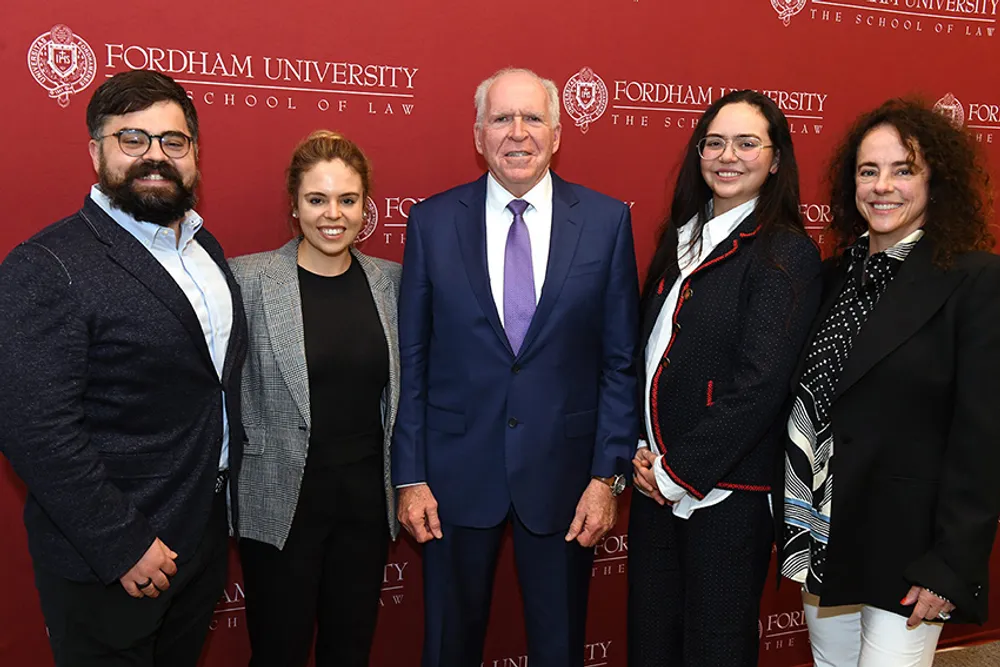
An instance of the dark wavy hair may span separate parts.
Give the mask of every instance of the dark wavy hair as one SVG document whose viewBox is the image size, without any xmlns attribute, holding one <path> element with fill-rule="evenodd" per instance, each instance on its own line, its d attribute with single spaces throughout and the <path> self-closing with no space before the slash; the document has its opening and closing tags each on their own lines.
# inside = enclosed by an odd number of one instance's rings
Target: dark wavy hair
<svg viewBox="0 0 1000 667">
<path fill-rule="evenodd" d="M 869 229 L 856 204 L 856 160 L 861 143 L 872 130 L 887 125 L 894 128 L 909 151 L 909 159 L 914 163 L 919 153 L 929 170 L 927 210 L 923 230 L 934 249 L 933 262 L 944 269 L 951 265 L 956 255 L 973 250 L 990 250 L 995 240 L 989 229 L 993 200 L 989 175 L 979 147 L 971 135 L 951 125 L 948 119 L 932 110 L 926 102 L 918 99 L 891 99 L 874 110 L 861 115 L 855 122 L 835 152 L 828 174 L 831 196 L 832 229 L 841 252 Z"/>
<path fill-rule="evenodd" d="M 107 80 L 96 90 L 89 103 L 86 112 L 86 121 L 91 138 L 99 139 L 108 118 L 144 110 L 160 102 L 173 102 L 181 107 L 193 140 L 197 143 L 199 136 L 199 123 L 196 109 L 184 89 L 171 78 L 158 72 L 146 70 L 130 70 L 115 75 Z"/>
<path fill-rule="evenodd" d="M 661 226 L 656 249 L 644 282 L 642 293 L 644 301 L 655 292 L 657 284 L 664 274 L 677 268 L 678 229 L 697 216 L 693 223 L 698 226 L 691 238 L 700 238 L 700 229 L 708 220 L 708 213 L 713 194 L 701 174 L 701 160 L 697 148 L 698 142 L 707 135 L 709 126 L 722 108 L 730 104 L 745 103 L 754 107 L 767 119 L 769 139 L 779 160 L 777 174 L 769 174 L 761 188 L 754 215 L 760 226 L 758 236 L 766 253 L 772 234 L 782 230 L 806 236 L 800 212 L 799 173 L 787 119 L 772 99 L 752 90 L 732 91 L 711 104 L 700 119 L 686 146 L 674 190 L 668 216 Z"/>
</svg>

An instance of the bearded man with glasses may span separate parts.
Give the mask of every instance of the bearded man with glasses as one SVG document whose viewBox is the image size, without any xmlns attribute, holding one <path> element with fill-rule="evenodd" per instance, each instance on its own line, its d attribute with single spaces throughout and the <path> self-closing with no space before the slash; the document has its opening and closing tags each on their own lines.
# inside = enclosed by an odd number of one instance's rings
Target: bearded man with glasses
<svg viewBox="0 0 1000 667">
<path fill-rule="evenodd" d="M 98 179 L 78 213 L 45 228 L 12 250 L 0 268 L 0 366 L 6 371 L 0 393 L 0 447 L 28 488 L 25 521 L 38 589 L 56 665 L 77 667 L 127 665 L 184 667 L 196 664 L 226 578 L 229 478 L 235 485 L 243 441 L 239 413 L 239 374 L 247 344 L 242 301 L 219 245 L 196 212 L 198 118 L 185 90 L 168 77 L 149 71 L 129 71 L 108 79 L 95 93 L 87 108 L 89 150 Z"/>
</svg>

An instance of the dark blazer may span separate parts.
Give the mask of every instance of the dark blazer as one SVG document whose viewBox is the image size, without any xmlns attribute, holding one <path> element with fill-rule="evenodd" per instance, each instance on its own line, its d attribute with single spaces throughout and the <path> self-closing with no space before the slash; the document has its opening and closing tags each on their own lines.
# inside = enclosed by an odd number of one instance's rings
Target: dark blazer
<svg viewBox="0 0 1000 667">
<path fill-rule="evenodd" d="M 231 259 L 231 267 L 242 290 L 250 335 L 250 348 L 242 378 L 242 412 L 246 437 L 240 480 L 240 536 L 268 543 L 282 549 L 292 525 L 306 464 L 312 422 L 297 260 L 300 237 L 275 250 Z M 383 329 L 389 353 L 389 380 L 382 394 L 384 479 L 388 527 L 394 539 L 399 528 L 395 510 L 395 494 L 390 481 L 390 444 L 399 387 L 399 364 L 397 330 L 397 298 L 401 267 L 398 263 L 367 256 L 352 248 L 352 256 L 364 270 Z"/>
<path fill-rule="evenodd" d="M 501 523 L 513 506 L 524 525 L 537 534 L 551 534 L 568 529 L 581 494 L 593 475 L 628 474 L 638 431 L 634 358 L 638 324 L 638 286 L 629 211 L 623 203 L 554 176 L 551 247 L 540 300 L 518 355 L 512 353 L 492 296 L 486 258 L 485 225 L 486 176 L 415 204 L 409 216 L 400 301 L 401 396 L 393 444 L 393 482 L 397 485 L 426 481 L 437 498 L 441 520 L 460 526 L 491 527 Z"/>
<path fill-rule="evenodd" d="M 701 500 L 713 487 L 762 492 L 771 490 L 790 395 L 787 387 L 821 298 L 820 255 L 814 243 L 806 236 L 780 231 L 770 239 L 759 239 L 759 225 L 752 214 L 683 282 L 673 316 L 674 334 L 652 380 L 650 411 L 656 445 L 664 454 L 663 465 L 673 481 Z M 676 273 L 662 277 L 653 296 L 645 298 L 641 349 L 637 362 L 645 372 L 645 347 L 663 303 L 677 277 Z M 645 400 L 645 380 L 640 386 Z"/>
<path fill-rule="evenodd" d="M 230 468 L 238 473 L 242 440 L 239 411 L 239 371 L 246 349 L 246 331 L 240 294 L 215 239 L 203 228 L 195 237 L 222 269 L 232 294 L 233 324 L 221 382 L 214 368 L 197 316 L 180 287 L 141 243 L 109 217 L 88 196 L 81 211 L 50 226 L 12 250 L 0 268 L 0 366 L 4 372 L 0 400 L 0 447 L 28 488 L 24 518 L 34 565 L 71 580 L 113 583 L 140 559 L 156 536 L 178 553 L 179 564 L 192 555 L 206 528 L 212 506 L 222 439 L 224 402 L 230 423 Z"/>
<path fill-rule="evenodd" d="M 981 252 L 962 254 L 948 271 L 932 265 L 933 246 L 926 237 L 913 248 L 857 337 L 839 381 L 830 414 L 835 447 L 830 469 L 835 485 L 821 605 L 866 604 L 907 616 L 913 611 L 898 604 L 912 584 L 929 588 L 955 603 L 954 621 L 983 623 L 987 617 L 989 562 L 1000 509 L 1000 257 Z M 826 275 L 826 297 L 812 335 L 829 312 L 847 277 L 842 264 L 832 261 Z M 775 504 L 777 522 L 781 523 L 781 503 Z"/>
</svg>

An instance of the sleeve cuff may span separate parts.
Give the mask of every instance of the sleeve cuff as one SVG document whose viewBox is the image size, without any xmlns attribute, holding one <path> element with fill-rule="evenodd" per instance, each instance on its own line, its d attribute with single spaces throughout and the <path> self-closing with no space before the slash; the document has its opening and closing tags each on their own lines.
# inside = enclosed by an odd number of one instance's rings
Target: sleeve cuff
<svg viewBox="0 0 1000 667">
<path fill-rule="evenodd" d="M 659 455 L 656 459 L 653 467 L 658 487 L 661 494 L 669 501 L 675 503 L 687 495 L 687 491 L 672 480 L 664 469 L 662 463 L 663 456 Z"/>
</svg>

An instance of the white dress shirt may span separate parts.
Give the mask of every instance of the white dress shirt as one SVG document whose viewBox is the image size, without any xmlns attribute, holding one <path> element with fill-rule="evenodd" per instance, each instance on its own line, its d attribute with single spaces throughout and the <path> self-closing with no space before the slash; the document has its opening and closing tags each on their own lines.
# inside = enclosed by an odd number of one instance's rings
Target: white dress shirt
<svg viewBox="0 0 1000 667">
<path fill-rule="evenodd" d="M 217 374 L 221 378 L 233 322 L 232 296 L 222 270 L 194 237 L 203 224 L 203 220 L 195 211 L 189 211 L 181 223 L 179 244 L 172 229 L 158 224 L 140 221 L 113 206 L 106 195 L 95 184 L 90 191 L 90 198 L 118 224 L 139 241 L 167 271 L 184 293 L 197 316 Z M 229 450 L 229 423 L 223 402 L 223 438 L 219 466 L 220 471 L 228 468 Z"/>
<path fill-rule="evenodd" d="M 509 193 L 490 173 L 487 178 L 486 207 L 486 244 L 487 266 L 492 292 L 501 323 L 504 323 L 504 274 L 506 241 L 513 219 L 513 213 L 506 208 L 510 201 L 518 198 Z M 542 179 L 520 199 L 530 203 L 523 216 L 529 233 L 536 305 L 539 300 L 546 273 L 551 238 L 552 218 L 552 178 L 550 170 L 546 172 Z"/>
<path fill-rule="evenodd" d="M 646 381 L 644 402 L 646 430 L 646 440 L 639 443 L 639 447 L 650 447 L 659 454 L 653 466 L 659 491 L 669 501 L 673 502 L 672 510 L 674 515 L 683 519 L 688 519 L 695 510 L 720 503 L 730 496 L 731 490 L 714 488 L 701 500 L 696 499 L 672 480 L 662 465 L 662 454 L 657 451 L 653 431 L 650 403 L 652 382 L 657 367 L 665 352 L 673 331 L 673 315 L 679 296 L 681 285 L 708 257 L 720 242 L 725 240 L 754 210 L 758 199 L 754 199 L 706 222 L 703 227 L 700 247 L 691 247 L 691 235 L 694 228 L 693 219 L 678 230 L 678 265 L 681 272 L 668 294 L 659 312 L 645 350 Z"/>
</svg>

